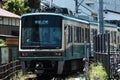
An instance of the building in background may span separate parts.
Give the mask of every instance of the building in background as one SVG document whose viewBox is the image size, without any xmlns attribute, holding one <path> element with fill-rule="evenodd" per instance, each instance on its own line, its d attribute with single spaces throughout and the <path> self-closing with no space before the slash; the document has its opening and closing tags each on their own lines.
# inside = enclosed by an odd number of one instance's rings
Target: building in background
<svg viewBox="0 0 120 80">
<path fill-rule="evenodd" d="M 9 63 L 9 62 L 14 60 L 17 59 L 18 49 L 18 38 L 19 32 L 20 20 L 20 16 L 17 15 L 7 11 L 1 8 L 0 9 L 0 44 L 2 44 L 2 42 L 5 42 L 5 46 L 0 46 L 0 65 L 2 64 Z"/>
<path fill-rule="evenodd" d="M 0 9 L 0 34 L 9 35 L 19 36 L 18 35 L 20 22 L 20 16 L 17 15 L 7 11 L 1 8 Z"/>
<path fill-rule="evenodd" d="M 79 6 L 78 11 L 79 17 L 92 21 L 98 21 L 99 6 L 99 0 L 77 0 L 78 2 Z M 120 0 L 103 0 L 103 12 L 104 20 L 108 22 L 111 22 L 112 20 L 112 23 L 117 24 L 119 27 L 120 25 L 119 25 L 120 23 L 120 13 L 119 15 L 120 11 L 120 4 L 119 6 Z M 47 1 L 51 1 L 55 4 L 61 7 L 65 7 L 72 10 L 74 13 L 75 11 L 75 2 L 76 0 L 45 0 Z M 110 21 L 107 20 L 109 20 L 110 18 Z M 117 20 L 116 18 L 117 16 Z M 109 16 L 109 19 L 108 18 Z"/>
<path fill-rule="evenodd" d="M 118 21 L 115 23 L 114 24 L 118 23 L 117 24 L 118 25 L 120 24 L 118 24 L 120 21 L 120 4 L 119 6 L 120 0 L 103 0 L 103 12 L 104 20 L 108 22 L 111 22 L 111 19 L 113 21 Z M 99 6 L 99 0 L 79 0 L 77 1 L 82 2 L 80 6 L 79 7 L 79 8 L 81 12 L 80 14 L 81 16 L 85 15 L 88 16 L 86 15 L 90 16 L 89 19 L 94 21 L 97 20 L 98 20 Z M 96 14 L 98 15 L 93 15 Z M 109 20 L 108 18 L 109 16 Z M 91 17 L 93 18 L 90 18 Z"/>
</svg>

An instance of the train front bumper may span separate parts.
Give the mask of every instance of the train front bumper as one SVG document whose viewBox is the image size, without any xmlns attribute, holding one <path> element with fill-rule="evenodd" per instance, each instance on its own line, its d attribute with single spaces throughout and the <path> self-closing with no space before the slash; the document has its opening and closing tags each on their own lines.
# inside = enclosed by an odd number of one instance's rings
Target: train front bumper
<svg viewBox="0 0 120 80">
<path fill-rule="evenodd" d="M 66 58 L 61 56 L 58 57 L 54 56 L 55 57 L 51 56 L 53 57 L 19 57 L 19 59 L 24 61 L 35 60 L 64 60 Z"/>
</svg>

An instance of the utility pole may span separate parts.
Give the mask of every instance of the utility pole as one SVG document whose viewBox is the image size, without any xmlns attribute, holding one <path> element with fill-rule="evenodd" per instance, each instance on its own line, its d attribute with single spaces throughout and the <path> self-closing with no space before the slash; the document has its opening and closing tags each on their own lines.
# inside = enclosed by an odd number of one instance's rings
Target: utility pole
<svg viewBox="0 0 120 80">
<path fill-rule="evenodd" d="M 50 3 L 49 8 L 53 8 L 52 7 L 53 0 L 50 0 Z"/>
<path fill-rule="evenodd" d="M 84 5 L 81 5 L 82 4 L 84 0 L 82 0 L 79 2 L 78 0 L 74 0 L 75 2 L 75 12 L 78 13 L 79 13 L 79 7 L 80 5 L 82 6 Z"/>
<path fill-rule="evenodd" d="M 110 33 L 107 33 L 107 37 L 108 41 L 107 46 L 108 44 L 108 62 L 109 60 L 108 65 L 108 80 L 112 80 L 110 78 L 111 71 L 110 70 Z"/>
<path fill-rule="evenodd" d="M 75 12 L 78 13 L 78 6 L 79 8 L 78 4 L 78 0 L 75 0 Z"/>
<path fill-rule="evenodd" d="M 100 38 L 100 48 L 101 52 L 104 52 L 104 27 L 103 14 L 103 0 L 99 0 L 99 33 L 97 33 L 101 35 Z"/>
<path fill-rule="evenodd" d="M 100 34 L 100 45 L 101 53 L 104 53 L 104 47 L 105 49 L 104 42 L 104 26 L 103 13 L 103 0 L 99 0 L 99 33 L 97 34 Z M 109 63 L 108 68 L 109 68 L 108 75 L 108 80 L 112 80 L 110 78 L 110 34 L 107 34 L 108 38 L 108 62 L 109 60 L 108 65 Z"/>
</svg>

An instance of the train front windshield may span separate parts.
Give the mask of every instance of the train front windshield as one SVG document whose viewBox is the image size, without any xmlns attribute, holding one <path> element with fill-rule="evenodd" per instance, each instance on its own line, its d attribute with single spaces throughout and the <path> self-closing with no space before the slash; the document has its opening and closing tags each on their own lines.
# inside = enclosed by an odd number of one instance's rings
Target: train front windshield
<svg viewBox="0 0 120 80">
<path fill-rule="evenodd" d="M 61 17 L 57 16 L 43 15 L 39 16 L 41 15 L 36 15 L 32 16 L 26 16 L 22 17 L 21 22 L 21 48 L 24 49 L 60 49 L 62 44 L 61 45 L 62 41 L 62 24 Z"/>
</svg>

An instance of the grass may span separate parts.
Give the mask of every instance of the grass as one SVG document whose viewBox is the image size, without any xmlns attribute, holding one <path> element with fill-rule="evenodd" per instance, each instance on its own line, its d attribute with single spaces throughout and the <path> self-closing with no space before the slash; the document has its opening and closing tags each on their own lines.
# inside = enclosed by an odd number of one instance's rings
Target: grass
<svg viewBox="0 0 120 80">
<path fill-rule="evenodd" d="M 19 73 L 17 74 L 16 74 L 9 80 L 27 80 L 29 78 L 35 78 L 37 76 L 35 74 L 29 73 L 25 75 L 24 76 L 22 70 L 21 70 L 17 72 Z"/>
<path fill-rule="evenodd" d="M 88 79 L 86 80 L 107 80 L 107 74 L 101 63 L 97 63 L 97 65 L 94 63 L 93 62 L 90 66 L 90 67 L 87 77 L 88 75 Z M 25 75 L 24 76 L 21 69 L 20 72 L 19 70 L 17 76 L 16 74 L 9 80 L 25 80 L 29 78 L 33 78 L 37 76 L 36 75 L 31 73 L 29 73 Z M 65 80 L 85 80 L 81 77 L 83 77 L 83 75 L 79 75 L 77 78 L 73 77 L 70 77 Z"/>
</svg>

